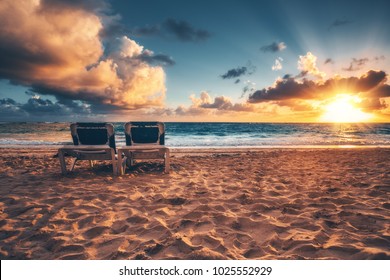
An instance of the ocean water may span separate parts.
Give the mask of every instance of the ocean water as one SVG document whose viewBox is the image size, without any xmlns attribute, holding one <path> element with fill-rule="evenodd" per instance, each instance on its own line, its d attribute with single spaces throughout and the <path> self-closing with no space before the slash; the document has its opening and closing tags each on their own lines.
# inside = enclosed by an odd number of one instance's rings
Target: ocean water
<svg viewBox="0 0 390 280">
<path fill-rule="evenodd" d="M 256 147 L 289 146 L 341 146 L 345 145 L 364 146 L 390 146 L 390 124 L 305 124 L 256 123 L 173 123 L 166 123 L 166 145 L 173 147 Z M 60 145 L 72 143 L 69 127 L 69 123 L 0 123 L 0 145 L 34 145 Z M 115 128 L 117 145 L 125 145 L 124 123 L 114 123 Z"/>
</svg>

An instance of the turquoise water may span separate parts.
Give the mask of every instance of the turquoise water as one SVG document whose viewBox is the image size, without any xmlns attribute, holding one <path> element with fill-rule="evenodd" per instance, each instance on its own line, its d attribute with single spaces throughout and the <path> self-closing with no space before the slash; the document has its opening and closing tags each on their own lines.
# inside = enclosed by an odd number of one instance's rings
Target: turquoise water
<svg viewBox="0 0 390 280">
<path fill-rule="evenodd" d="M 364 145 L 390 146 L 390 124 L 302 124 L 258 123 L 166 123 L 166 145 L 173 147 L 253 147 L 276 146 L 349 145 L 366 146 Z M 72 143 L 69 128 L 69 123 L 0 123 L 0 145 L 59 145 Z M 123 123 L 113 123 L 115 127 L 117 145 L 124 145 Z"/>
</svg>

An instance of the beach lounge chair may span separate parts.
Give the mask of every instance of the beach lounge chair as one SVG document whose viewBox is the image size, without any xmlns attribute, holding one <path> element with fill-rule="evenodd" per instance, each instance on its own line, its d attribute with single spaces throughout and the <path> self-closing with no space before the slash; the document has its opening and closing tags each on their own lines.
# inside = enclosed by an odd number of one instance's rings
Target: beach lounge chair
<svg viewBox="0 0 390 280">
<path fill-rule="evenodd" d="M 169 172 L 170 167 L 169 148 L 165 146 L 165 125 L 161 122 L 127 122 L 124 128 L 125 130 L 126 146 L 118 148 L 118 166 L 120 169 L 120 174 L 124 174 L 127 165 L 131 166 L 134 164 L 134 160 L 139 159 L 164 159 L 164 172 Z"/>
<path fill-rule="evenodd" d="M 74 145 L 69 145 L 59 148 L 58 155 L 61 167 L 62 173 L 66 175 L 67 171 L 65 157 L 69 156 L 73 158 L 72 165 L 71 163 L 70 172 L 74 169 L 76 162 L 80 160 L 88 160 L 92 168 L 95 160 L 111 160 L 114 175 L 117 173 L 117 167 L 115 155 L 115 134 L 113 125 L 108 123 L 72 123 L 70 126 L 71 133 Z"/>
</svg>

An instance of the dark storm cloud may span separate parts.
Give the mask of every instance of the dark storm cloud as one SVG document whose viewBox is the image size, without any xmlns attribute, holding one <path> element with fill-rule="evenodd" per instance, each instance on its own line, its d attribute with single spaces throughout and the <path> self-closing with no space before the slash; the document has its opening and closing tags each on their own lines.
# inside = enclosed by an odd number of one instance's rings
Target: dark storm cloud
<svg viewBox="0 0 390 280">
<path fill-rule="evenodd" d="M 378 104 L 378 98 L 390 97 L 390 86 L 386 84 L 387 78 L 387 74 L 383 71 L 374 71 L 372 70 L 359 77 L 337 78 L 333 78 L 329 79 L 324 82 L 317 82 L 305 79 L 303 81 L 299 81 L 294 78 L 289 77 L 286 79 L 279 79 L 274 86 L 258 90 L 249 95 L 248 102 L 251 103 L 257 103 L 274 101 L 278 102 L 282 101 L 301 100 L 320 100 L 339 93 L 350 93 L 361 94 L 361 96 L 367 98 L 370 103 L 374 104 Z"/>
<path fill-rule="evenodd" d="M 261 51 L 266 52 L 279 52 L 286 48 L 286 46 L 284 42 L 276 43 L 278 42 L 274 42 L 268 45 L 265 45 L 260 48 Z"/>
</svg>

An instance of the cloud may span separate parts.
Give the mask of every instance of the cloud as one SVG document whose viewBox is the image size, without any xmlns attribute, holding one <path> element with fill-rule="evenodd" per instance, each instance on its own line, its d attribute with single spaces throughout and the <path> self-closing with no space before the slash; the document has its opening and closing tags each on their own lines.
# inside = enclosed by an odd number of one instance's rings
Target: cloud
<svg viewBox="0 0 390 280">
<path fill-rule="evenodd" d="M 336 19 L 335 21 L 331 23 L 328 29 L 330 30 L 331 29 L 336 27 L 336 28 L 341 26 L 346 25 L 351 23 L 352 22 L 348 20 L 344 20 Z"/>
<path fill-rule="evenodd" d="M 15 84 L 30 87 L 32 91 L 42 94 L 53 95 L 62 100 L 67 99 L 79 100 L 97 105 L 105 105 L 120 109 L 133 109 L 154 106 L 162 106 L 166 92 L 164 71 L 160 64 L 172 64 L 171 60 L 160 55 L 156 55 L 126 36 L 121 36 L 105 44 L 100 36 L 100 32 L 104 29 L 104 23 L 101 14 L 106 8 L 103 1 L 82 1 L 82 4 L 77 1 L 39 1 L 27 0 L 22 2 L 7 0 L 0 2 L 0 72 L 0 78 L 9 80 Z"/>
<path fill-rule="evenodd" d="M 166 55 L 162 54 L 158 54 L 156 55 L 151 51 L 145 50 L 139 57 L 140 59 L 148 63 L 148 64 L 157 65 L 167 66 L 171 66 L 175 65 L 175 62 L 171 56 Z"/>
<path fill-rule="evenodd" d="M 170 38 L 172 37 L 180 41 L 185 42 L 198 42 L 207 40 L 211 37 L 211 33 L 204 29 L 198 29 L 194 27 L 188 22 L 183 20 L 179 20 L 168 18 L 160 24 L 151 25 L 147 25 L 143 27 L 137 27 L 132 29 L 130 32 L 136 36 L 161 36 L 164 38 Z"/>
<path fill-rule="evenodd" d="M 276 60 L 275 58 L 275 62 L 273 66 L 272 65 L 272 70 L 275 71 L 281 70 L 283 68 L 281 62 L 284 60 L 280 57 L 279 56 Z"/>
<path fill-rule="evenodd" d="M 381 56 L 376 56 L 372 58 L 366 58 L 368 57 L 360 58 L 352 58 L 350 63 L 348 67 L 343 67 L 342 70 L 347 71 L 358 71 L 363 69 L 368 66 L 367 65 L 375 63 L 380 63 L 380 62 L 385 60 L 386 59 L 384 55 L 379 55 Z"/>
<path fill-rule="evenodd" d="M 202 41 L 208 39 L 211 35 L 207 30 L 199 29 L 197 29 L 192 26 L 187 22 L 182 20 L 179 21 L 171 18 L 168 19 L 163 22 L 163 26 L 168 32 L 172 34 L 178 39 L 185 42 L 195 42 Z"/>
<path fill-rule="evenodd" d="M 248 101 L 251 103 L 258 103 L 263 102 L 284 100 L 293 99 L 306 99 L 315 98 L 312 91 L 315 87 L 315 83 L 313 81 L 305 80 L 301 83 L 293 78 L 288 78 L 286 79 L 278 79 L 274 85 L 270 87 L 255 91 L 249 97 Z"/>
<path fill-rule="evenodd" d="M 40 116 L 45 115 L 67 115 L 70 113 L 74 113 L 72 109 L 58 102 L 54 102 L 48 99 L 43 99 L 42 100 L 40 96 L 34 96 L 28 100 L 27 103 L 20 105 L 20 107 L 19 108 L 30 114 L 31 116 L 38 115 Z M 87 113 L 87 109 L 86 112 L 84 113 Z M 75 106 L 74 103 L 73 106 Z"/>
<path fill-rule="evenodd" d="M 159 25 L 146 25 L 148 26 L 141 27 L 137 27 L 132 29 L 131 32 L 135 36 L 148 36 L 159 35 L 161 31 L 161 26 Z"/>
<path fill-rule="evenodd" d="M 251 80 L 247 80 L 246 82 L 245 80 L 245 85 L 242 90 L 242 94 L 241 94 L 240 98 L 242 98 L 248 93 L 253 93 L 255 90 L 255 85 L 256 85 L 255 83 L 250 81 Z"/>
<path fill-rule="evenodd" d="M 106 1 L 102 0 L 85 0 L 81 1 L 77 0 L 41 0 L 40 3 L 46 8 L 44 9 L 61 10 L 67 9 L 72 10 L 77 9 L 77 10 L 81 9 L 87 11 L 93 11 L 97 12 L 104 11 L 110 11 L 110 6 Z"/>
<path fill-rule="evenodd" d="M 247 64 L 247 66 L 238 67 L 228 70 L 225 74 L 221 75 L 221 78 L 223 79 L 227 79 L 238 78 L 247 75 L 251 75 L 256 72 L 256 67 L 252 65 L 253 64 L 249 61 Z M 235 84 L 239 83 L 241 81 L 238 79 L 236 79 Z"/>
<path fill-rule="evenodd" d="M 274 42 L 269 45 L 265 45 L 260 48 L 263 52 L 279 52 L 285 49 L 286 47 L 285 43 L 283 42 L 278 43 Z"/>
<path fill-rule="evenodd" d="M 383 98 L 390 97 L 390 86 L 386 84 L 388 75 L 383 71 L 376 71 L 372 70 L 359 77 L 349 77 L 345 78 L 337 77 L 331 78 L 325 81 L 315 81 L 304 79 L 301 81 L 291 77 L 284 79 L 278 79 L 273 86 L 256 91 L 249 95 L 248 102 L 250 103 L 275 102 L 279 104 L 290 104 L 291 106 L 299 100 L 323 100 L 341 93 L 357 94 L 368 104 L 384 104 L 378 99 Z M 381 109 L 382 107 L 376 108 Z"/>
<path fill-rule="evenodd" d="M 382 61 L 386 59 L 384 55 L 380 55 L 382 56 L 375 56 L 373 60 L 376 61 Z"/>
<path fill-rule="evenodd" d="M 325 65 L 328 64 L 334 64 L 334 63 L 333 59 L 329 58 L 327 58 L 324 63 Z"/>
<path fill-rule="evenodd" d="M 20 108 L 20 104 L 19 104 L 14 100 L 10 98 L 3 98 L 5 99 L 0 99 L 0 118 L 4 121 L 8 121 L 8 120 L 12 121 L 19 120 L 25 120 L 25 119 L 28 115 L 25 111 Z"/>
<path fill-rule="evenodd" d="M 204 91 L 200 93 L 200 97 L 196 97 L 195 95 L 190 95 L 191 102 L 192 104 L 188 107 L 182 105 L 177 107 L 174 111 L 176 115 L 203 115 L 219 113 L 238 112 L 253 112 L 255 107 L 251 104 L 245 102 L 243 103 L 233 103 L 229 97 L 223 96 L 218 96 L 214 98 L 211 97 L 208 92 Z"/>
<path fill-rule="evenodd" d="M 303 56 L 299 56 L 298 66 L 298 70 L 301 70 L 300 75 L 298 76 L 303 77 L 309 75 L 311 75 L 317 78 L 322 79 L 325 77 L 325 73 L 320 71 L 317 67 L 316 65 L 317 57 L 310 52 L 307 52 L 307 54 Z"/>
<path fill-rule="evenodd" d="M 350 63 L 349 67 L 345 68 L 342 69 L 345 71 L 356 71 L 360 70 L 366 65 L 369 60 L 368 58 L 362 58 L 360 59 L 352 58 L 352 62 Z"/>
<path fill-rule="evenodd" d="M 228 79 L 235 78 L 242 76 L 246 74 L 248 70 L 247 67 L 239 67 L 232 69 L 229 70 L 224 74 L 220 76 L 224 79 Z"/>
<path fill-rule="evenodd" d="M 324 106 L 340 94 L 350 94 L 359 98 L 360 102 L 358 105 L 362 110 L 370 112 L 375 111 L 384 114 L 389 107 L 390 101 L 385 99 L 390 97 L 390 85 L 387 84 L 388 75 L 383 71 L 378 71 L 370 70 L 363 75 L 356 77 L 352 76 L 348 77 L 343 77 L 337 76 L 326 79 L 316 79 L 311 80 L 305 77 L 300 77 L 289 74 L 277 79 L 273 85 L 259 90 L 255 90 L 255 85 L 248 80 L 241 97 L 248 93 L 248 98 L 245 102 L 237 103 L 233 102 L 230 98 L 222 95 L 215 97 L 210 96 L 208 92 L 201 92 L 199 97 L 194 95 L 190 96 L 191 102 L 191 106 L 186 106 L 182 105 L 169 112 L 175 116 L 228 116 L 232 117 L 236 114 L 249 118 L 257 116 L 267 117 L 288 116 L 299 116 L 303 119 L 308 119 L 316 120 Z M 311 74 L 317 74 L 321 71 L 315 66 L 315 55 L 306 55 L 307 60 L 301 59 L 302 65 L 301 70 Z"/>
<path fill-rule="evenodd" d="M 51 120 L 59 120 L 63 121 L 65 117 L 71 116 L 75 117 L 78 116 L 85 117 L 89 116 L 91 112 L 89 106 L 81 102 L 77 102 L 69 100 L 56 101 L 54 102 L 48 99 L 42 99 L 39 95 L 34 95 L 25 103 L 19 103 L 10 98 L 0 99 L 0 115 L 2 119 L 7 120 L 47 120 L 48 115 Z"/>
</svg>

